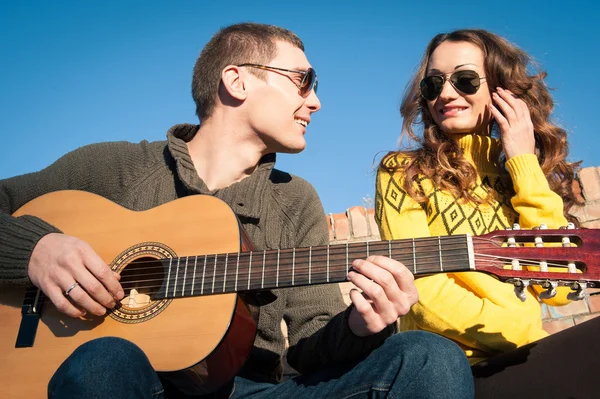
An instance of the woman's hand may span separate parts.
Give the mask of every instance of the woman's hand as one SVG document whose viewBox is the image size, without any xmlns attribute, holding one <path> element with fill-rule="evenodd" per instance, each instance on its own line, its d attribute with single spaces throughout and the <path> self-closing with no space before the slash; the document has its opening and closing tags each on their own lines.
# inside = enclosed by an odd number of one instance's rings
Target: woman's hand
<svg viewBox="0 0 600 399">
<path fill-rule="evenodd" d="M 533 125 L 528 107 L 524 101 L 516 97 L 509 91 L 501 88 L 497 88 L 497 92 L 492 93 L 492 98 L 495 104 L 490 107 L 492 114 L 497 122 L 501 132 L 501 138 L 505 154 L 507 160 L 515 156 L 525 154 L 534 154 L 535 150 L 535 142 Z"/>
</svg>

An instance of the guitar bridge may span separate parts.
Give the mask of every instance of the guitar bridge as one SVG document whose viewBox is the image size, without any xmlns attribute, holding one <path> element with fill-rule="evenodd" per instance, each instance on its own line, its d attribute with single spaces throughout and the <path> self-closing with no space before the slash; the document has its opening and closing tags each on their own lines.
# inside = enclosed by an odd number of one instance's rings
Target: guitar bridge
<svg viewBox="0 0 600 399">
<path fill-rule="evenodd" d="M 22 317 L 17 336 L 15 347 L 17 348 L 32 347 L 34 343 L 41 314 L 41 310 L 45 297 L 41 290 L 34 286 L 27 289 L 22 307 Z"/>
</svg>

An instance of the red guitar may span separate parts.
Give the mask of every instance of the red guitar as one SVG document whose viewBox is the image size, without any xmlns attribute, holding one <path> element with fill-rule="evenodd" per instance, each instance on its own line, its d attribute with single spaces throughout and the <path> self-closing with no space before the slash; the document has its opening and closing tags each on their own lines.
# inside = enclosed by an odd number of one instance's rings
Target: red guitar
<svg viewBox="0 0 600 399">
<path fill-rule="evenodd" d="M 156 370 L 189 381 L 189 387 L 197 392 L 211 392 L 233 377 L 243 364 L 252 346 L 256 329 L 257 309 L 247 304 L 239 293 L 314 284 L 346 282 L 352 260 L 375 254 L 388 256 L 404 263 L 417 276 L 442 272 L 477 271 L 489 273 L 517 286 L 517 293 L 530 284 L 542 284 L 550 293 L 555 286 L 571 286 L 574 299 L 582 298 L 584 287 L 595 287 L 600 279 L 596 250 L 600 247 L 600 235 L 597 230 L 517 230 L 499 231 L 476 237 L 462 235 L 391 241 L 366 242 L 279 250 L 251 251 L 233 211 L 224 202 L 209 196 L 186 197 L 144 212 L 129 211 L 99 196 L 79 191 L 61 191 L 41 196 L 16 211 L 15 216 L 29 214 L 37 216 L 58 227 L 65 233 L 84 239 L 121 277 L 121 283 L 127 294 L 120 307 L 103 317 L 70 318 L 61 313 L 36 288 L 2 287 L 0 298 L 0 397 L 46 398 L 48 381 L 61 363 L 82 343 L 102 336 L 118 336 L 132 341 L 144 350 Z M 553 244 L 549 247 L 536 247 L 540 241 Z"/>
</svg>

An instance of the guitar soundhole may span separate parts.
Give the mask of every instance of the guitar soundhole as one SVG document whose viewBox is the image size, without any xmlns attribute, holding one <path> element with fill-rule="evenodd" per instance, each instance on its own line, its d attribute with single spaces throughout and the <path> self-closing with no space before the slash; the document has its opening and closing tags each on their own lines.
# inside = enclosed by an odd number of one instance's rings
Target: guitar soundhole
<svg viewBox="0 0 600 399">
<path fill-rule="evenodd" d="M 120 302 L 120 306 L 111 311 L 110 317 L 120 322 L 127 323 L 140 323 L 156 316 L 170 304 L 171 299 L 155 299 L 155 295 L 160 289 L 165 277 L 165 269 L 160 259 L 176 257 L 175 251 L 161 243 L 142 243 L 134 247 L 130 248 L 119 255 L 111 265 L 112 269 L 121 275 L 120 282 L 125 292 L 125 296 Z"/>
<path fill-rule="evenodd" d="M 152 302 L 151 297 L 157 292 L 164 277 L 163 268 L 159 260 L 147 257 L 134 260 L 121 271 L 121 284 L 125 292 L 125 296 L 121 302 L 122 306 L 132 310 L 137 310 L 147 307 Z"/>
</svg>

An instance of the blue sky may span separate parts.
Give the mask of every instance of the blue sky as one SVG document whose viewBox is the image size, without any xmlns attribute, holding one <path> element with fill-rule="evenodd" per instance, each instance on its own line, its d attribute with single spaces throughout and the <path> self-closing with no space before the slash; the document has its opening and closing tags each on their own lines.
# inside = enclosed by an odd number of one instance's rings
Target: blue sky
<svg viewBox="0 0 600 399">
<path fill-rule="evenodd" d="M 583 160 L 583 166 L 600 166 L 599 135 L 596 120 L 600 82 L 596 69 L 600 62 L 597 39 L 600 35 L 598 7 L 590 1 L 417 2 L 395 1 L 287 1 L 117 1 L 90 2 L 4 1 L 0 5 L 0 146 L 0 179 L 41 169 L 65 153 L 90 142 L 122 140 L 163 140 L 167 129 L 175 123 L 197 122 L 190 93 L 191 71 L 197 55 L 216 30 L 225 25 L 245 21 L 275 24 L 295 31 L 304 41 L 308 58 L 319 73 L 319 94 L 323 108 L 314 117 L 307 134 L 308 146 L 302 154 L 278 156 L 278 168 L 304 177 L 317 188 L 326 212 L 339 213 L 354 205 L 364 205 L 364 197 L 374 197 L 374 164 L 383 153 L 396 148 L 402 122 L 398 111 L 402 93 L 429 40 L 437 33 L 465 27 L 484 28 L 504 36 L 531 54 L 546 69 L 556 104 L 554 117 L 569 133 L 572 160 Z"/>
</svg>

